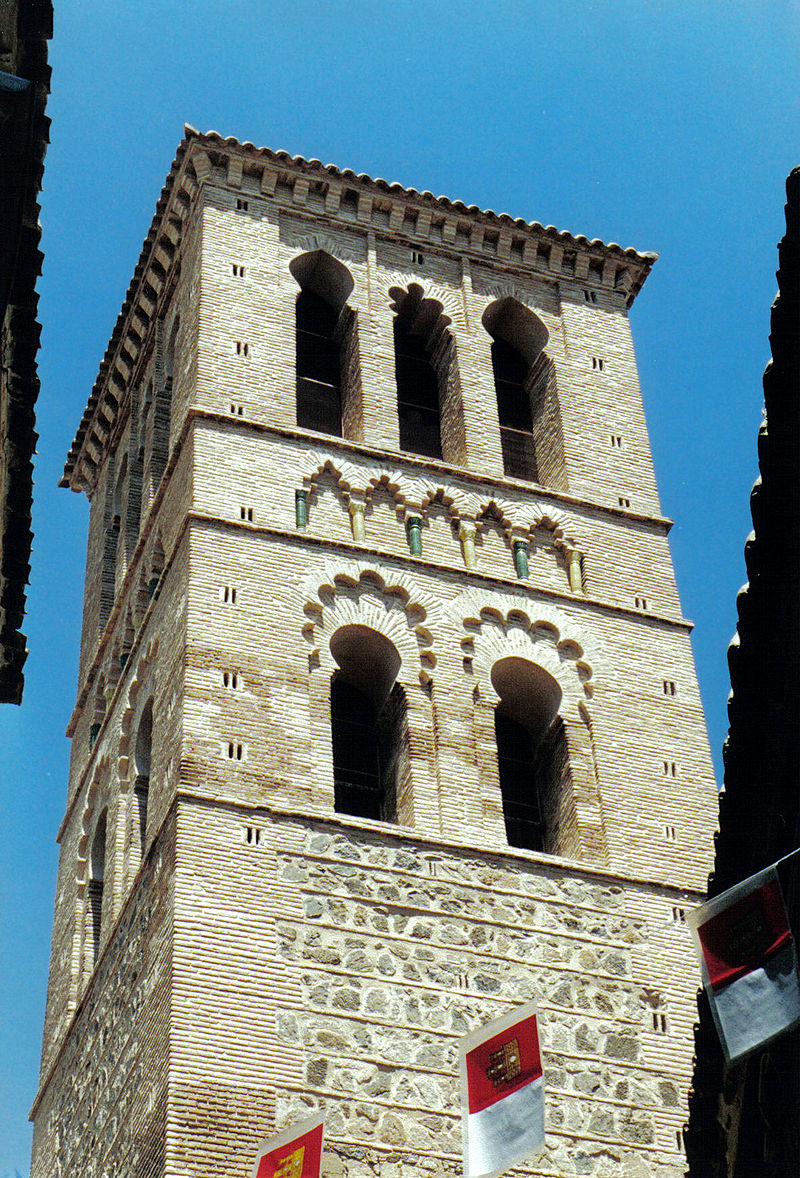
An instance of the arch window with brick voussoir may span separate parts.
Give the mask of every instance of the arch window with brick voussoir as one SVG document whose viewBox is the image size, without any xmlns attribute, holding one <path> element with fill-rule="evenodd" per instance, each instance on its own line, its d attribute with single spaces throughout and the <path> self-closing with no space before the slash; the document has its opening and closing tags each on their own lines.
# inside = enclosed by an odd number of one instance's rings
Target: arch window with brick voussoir
<svg viewBox="0 0 800 1178">
<path fill-rule="evenodd" d="M 340 628 L 331 639 L 330 650 L 338 666 L 331 680 L 330 707 L 335 811 L 357 817 L 392 822 L 403 822 L 409 802 L 410 776 L 406 699 L 403 686 L 396 680 L 402 660 L 389 638 L 365 626 L 351 625 Z"/>
<path fill-rule="evenodd" d="M 442 302 L 424 295 L 423 288 L 414 282 L 406 291 L 396 287 L 391 290 L 395 315 L 393 328 L 394 338 L 399 444 L 401 451 L 464 466 L 466 450 L 463 417 L 463 407 L 454 340 L 449 330 L 450 320 L 443 312 Z"/>
<path fill-rule="evenodd" d="M 178 379 L 180 356 L 180 316 L 176 313 L 169 327 L 165 346 L 163 332 L 167 330 L 165 319 L 160 322 L 157 336 L 159 358 L 156 366 L 162 373 L 161 379 L 154 384 L 152 406 L 148 411 L 152 416 L 149 431 L 149 454 L 145 459 L 145 466 L 149 465 L 150 498 L 154 495 L 160 483 L 168 461 L 174 387 Z"/>
<path fill-rule="evenodd" d="M 93 970 L 99 956 L 102 928 L 107 836 L 107 810 L 104 809 L 98 818 L 92 837 L 88 866 L 88 877 L 86 889 L 86 908 L 84 942 L 84 970 L 87 975 Z"/>
<path fill-rule="evenodd" d="M 322 249 L 302 254 L 292 261 L 289 268 L 300 289 L 296 302 L 296 418 L 298 427 L 353 440 L 361 440 L 363 436 L 363 419 L 356 316 L 348 301 L 355 284 L 347 267 Z"/>
<path fill-rule="evenodd" d="M 494 717 L 498 775 L 506 836 L 509 846 L 538 851 L 556 852 L 554 819 L 560 806 L 560 794 L 568 756 L 563 725 L 558 715 L 562 694 L 560 686 L 550 674 L 537 664 L 519 657 L 511 656 L 497 661 L 491 669 L 492 683 L 499 698 Z"/>
<path fill-rule="evenodd" d="M 139 722 L 134 751 L 134 761 L 135 777 L 134 781 L 135 827 L 140 856 L 144 855 L 146 844 L 147 817 L 151 767 L 153 720 L 153 701 L 152 696 L 145 704 Z"/>
<path fill-rule="evenodd" d="M 491 338 L 491 361 L 495 388 L 504 472 L 508 476 L 566 490 L 563 439 L 553 363 L 545 350 L 549 339 L 548 329 L 536 314 L 516 299 L 508 296 L 491 303 L 484 312 L 482 322 Z"/>
</svg>

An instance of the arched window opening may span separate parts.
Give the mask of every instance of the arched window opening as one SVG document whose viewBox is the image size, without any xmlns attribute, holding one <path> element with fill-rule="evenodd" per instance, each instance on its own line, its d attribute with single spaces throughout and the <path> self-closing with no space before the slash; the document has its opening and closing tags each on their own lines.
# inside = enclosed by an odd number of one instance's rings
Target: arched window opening
<svg viewBox="0 0 800 1178">
<path fill-rule="evenodd" d="M 180 316 L 176 315 L 171 329 L 165 355 L 165 381 L 170 391 L 175 375 L 177 358 L 177 343 L 180 326 Z"/>
<path fill-rule="evenodd" d="M 491 354 L 497 401 L 504 470 L 505 475 L 537 482 L 536 452 L 532 417 L 531 398 L 526 386 L 529 368 L 524 358 L 514 347 L 502 340 L 495 340 L 492 345 Z"/>
<path fill-rule="evenodd" d="M 120 672 L 124 671 L 127 665 L 135 638 L 133 615 L 133 609 L 131 604 L 129 604 L 126 611 L 122 633 L 122 637 L 119 652 L 119 664 Z"/>
<path fill-rule="evenodd" d="M 150 569 L 148 581 L 148 591 L 149 599 L 157 598 L 160 590 L 160 584 L 163 573 L 165 562 L 165 556 L 160 535 L 156 537 L 151 556 Z"/>
<path fill-rule="evenodd" d="M 495 727 L 498 761 L 498 768 L 508 845 L 535 850 L 544 850 L 544 833 L 539 785 L 536 776 L 536 761 L 532 737 L 528 729 L 498 708 L 495 713 Z"/>
<path fill-rule="evenodd" d="M 564 445 L 553 364 L 544 350 L 548 342 L 548 329 L 533 312 L 515 299 L 507 297 L 491 303 L 483 314 L 483 325 L 492 338 L 491 356 L 497 403 L 504 471 L 507 476 L 565 489 Z"/>
<path fill-rule="evenodd" d="M 555 833 L 559 827 L 561 787 L 568 764 L 562 724 L 557 714 L 561 701 L 561 690 L 556 680 L 539 666 L 523 658 L 510 656 L 495 663 L 492 669 L 492 682 L 500 698 L 495 710 L 495 728 L 499 778 L 507 840 L 510 846 L 539 851 L 555 852 Z"/>
<path fill-rule="evenodd" d="M 99 955 L 102 926 L 103 895 L 106 853 L 107 812 L 105 809 L 98 818 L 92 841 L 89 862 L 89 877 L 87 886 L 88 922 L 87 934 L 89 938 L 88 949 L 89 964 L 92 969 Z"/>
<path fill-rule="evenodd" d="M 133 620 L 134 634 L 137 635 L 142 623 L 149 604 L 150 598 L 148 587 L 148 579 L 144 561 L 141 563 L 137 589 L 135 600 L 135 607 Z"/>
<path fill-rule="evenodd" d="M 427 339 L 411 330 L 411 326 L 397 316 L 394 327 L 395 357 L 398 405 L 399 438 L 401 450 L 437 459 L 442 458 L 439 386 L 436 374 L 428 356 Z"/>
<path fill-rule="evenodd" d="M 137 732 L 134 755 L 135 780 L 134 784 L 140 855 L 144 855 L 146 844 L 147 813 L 151 764 L 153 714 L 153 702 L 150 698 L 143 709 Z"/>
<path fill-rule="evenodd" d="M 317 250 L 299 256 L 290 263 L 290 271 L 301 288 L 296 305 L 296 410 L 298 427 L 363 441 L 363 414 L 355 312 L 346 304 L 355 284 L 347 268 L 324 251 Z"/>
<path fill-rule="evenodd" d="M 139 389 L 133 391 L 131 415 L 131 438 L 129 474 L 125 515 L 126 549 L 128 557 L 133 552 L 139 532 L 142 503 L 144 446 L 144 436 L 142 431 L 140 405 L 143 392 Z"/>
<path fill-rule="evenodd" d="M 319 295 L 309 291 L 300 291 L 296 303 L 297 419 L 298 426 L 337 436 L 342 436 L 341 367 L 338 342 L 335 337 L 338 315 Z"/>
<path fill-rule="evenodd" d="M 147 439 L 154 399 L 154 386 L 152 376 L 145 384 L 141 402 L 138 433 L 139 439 L 139 460 L 144 466 L 147 444 Z"/>
<path fill-rule="evenodd" d="M 381 819 L 383 806 L 376 710 L 369 697 L 336 675 L 331 682 L 331 710 L 335 803 L 336 811 L 369 818 Z"/>
<path fill-rule="evenodd" d="M 94 704 L 89 732 L 89 749 L 92 750 L 95 744 L 104 720 L 107 704 L 105 692 L 106 688 L 104 676 L 101 674 L 98 678 L 94 696 Z"/>
<path fill-rule="evenodd" d="M 112 525 L 115 535 L 119 534 L 122 528 L 125 505 L 128 468 L 128 455 L 124 454 L 121 461 L 116 481 L 113 504 Z"/>
<path fill-rule="evenodd" d="M 171 327 L 166 347 L 163 352 L 163 381 L 155 393 L 151 434 L 150 435 L 150 494 L 153 495 L 158 487 L 167 465 L 169 456 L 171 421 L 173 386 L 177 371 L 178 359 L 178 340 L 180 329 L 180 317 L 176 314 Z"/>
<path fill-rule="evenodd" d="M 388 639 L 364 626 L 352 625 L 339 629 L 331 640 L 331 651 L 339 667 L 331 682 L 331 715 L 334 781 L 334 803 L 336 811 L 359 817 L 392 822 L 401 821 L 410 804 L 410 773 L 405 695 L 400 684 L 395 681 L 400 667 L 400 655 Z"/>
<path fill-rule="evenodd" d="M 116 580 L 116 566 L 121 517 L 121 504 L 124 493 L 124 483 L 127 469 L 126 456 L 121 457 L 115 474 L 115 456 L 110 456 L 108 463 L 103 500 L 103 542 L 99 589 L 99 623 L 100 633 L 104 629 L 114 604 Z"/>
<path fill-rule="evenodd" d="M 463 406 L 454 339 L 448 329 L 450 322 L 438 300 L 424 297 L 422 286 L 413 282 L 408 289 L 394 288 L 390 291 L 396 315 L 394 325 L 395 359 L 398 405 L 399 443 L 401 450 L 462 465 L 466 460 Z"/>
</svg>

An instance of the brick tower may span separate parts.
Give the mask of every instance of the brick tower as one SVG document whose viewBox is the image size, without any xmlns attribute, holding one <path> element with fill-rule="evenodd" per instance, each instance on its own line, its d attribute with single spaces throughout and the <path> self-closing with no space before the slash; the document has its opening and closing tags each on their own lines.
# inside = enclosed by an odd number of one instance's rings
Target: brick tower
<svg viewBox="0 0 800 1178">
<path fill-rule="evenodd" d="M 717 803 L 686 621 L 682 618 L 653 474 L 627 314 L 654 258 L 186 128 L 67 465 L 64 483 L 91 498 L 84 618 L 68 798 L 63 822 L 41 1084 L 35 1105 L 34 1178 L 237 1178 L 248 1173 L 258 1138 L 321 1105 L 327 1109 L 327 1178 L 379 1178 L 460 1173 L 456 1049 L 458 1036 L 535 995 L 539 1000 L 545 1067 L 548 1152 L 527 1173 L 665 1178 L 681 1174 L 696 979 L 682 914 L 705 889 Z"/>
</svg>

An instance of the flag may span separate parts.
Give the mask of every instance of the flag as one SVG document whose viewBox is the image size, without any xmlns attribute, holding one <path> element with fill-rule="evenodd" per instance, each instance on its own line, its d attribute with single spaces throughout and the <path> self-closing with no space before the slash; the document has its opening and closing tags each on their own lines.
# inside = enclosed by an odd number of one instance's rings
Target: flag
<svg viewBox="0 0 800 1178">
<path fill-rule="evenodd" d="M 543 1086 L 535 1002 L 530 1002 L 463 1038 L 460 1043 L 459 1064 L 461 1086 L 463 1157 L 466 1178 L 481 1178 L 501 1172 L 544 1146 L 544 1119 Z"/>
<path fill-rule="evenodd" d="M 250 1178 L 320 1178 L 324 1123 L 324 1116 L 317 1114 L 262 1142 Z"/>
<path fill-rule="evenodd" d="M 798 984 L 797 958 L 776 869 L 773 865 L 687 914 L 713 1016 L 727 1061 L 734 1061 L 760 1047 L 800 1023 L 800 988 Z"/>
</svg>

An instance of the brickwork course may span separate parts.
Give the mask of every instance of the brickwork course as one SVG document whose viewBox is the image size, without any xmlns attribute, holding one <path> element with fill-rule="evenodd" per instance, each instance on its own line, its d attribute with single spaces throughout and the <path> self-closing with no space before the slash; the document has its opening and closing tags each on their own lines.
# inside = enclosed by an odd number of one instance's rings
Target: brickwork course
<svg viewBox="0 0 800 1178">
<path fill-rule="evenodd" d="M 61 852 L 32 1176 L 232 1177 L 248 1173 L 260 1138 L 321 1107 L 327 1111 L 325 1175 L 358 1178 L 461 1173 L 457 1038 L 533 996 L 540 1002 L 548 1149 L 525 1173 L 670 1178 L 685 1171 L 682 1147 L 698 980 L 683 916 L 706 889 L 717 803 L 686 618 L 682 617 L 652 466 L 627 313 L 655 258 L 187 127 L 67 464 L 63 483 L 91 498 L 81 659 Z M 371 818 L 342 805 L 335 778 L 330 695 L 340 679 L 378 697 L 398 755 L 390 805 Z M 301 292 L 333 308 L 341 378 L 341 437 L 302 426 L 296 323 Z M 542 849 L 509 844 L 494 717 L 507 706 L 539 737 Z M 403 324 L 424 349 L 438 401 L 441 458 L 402 444 L 394 343 Z M 524 357 L 531 422 L 525 437 L 539 481 L 509 475 L 492 358 L 493 340 Z"/>
</svg>

